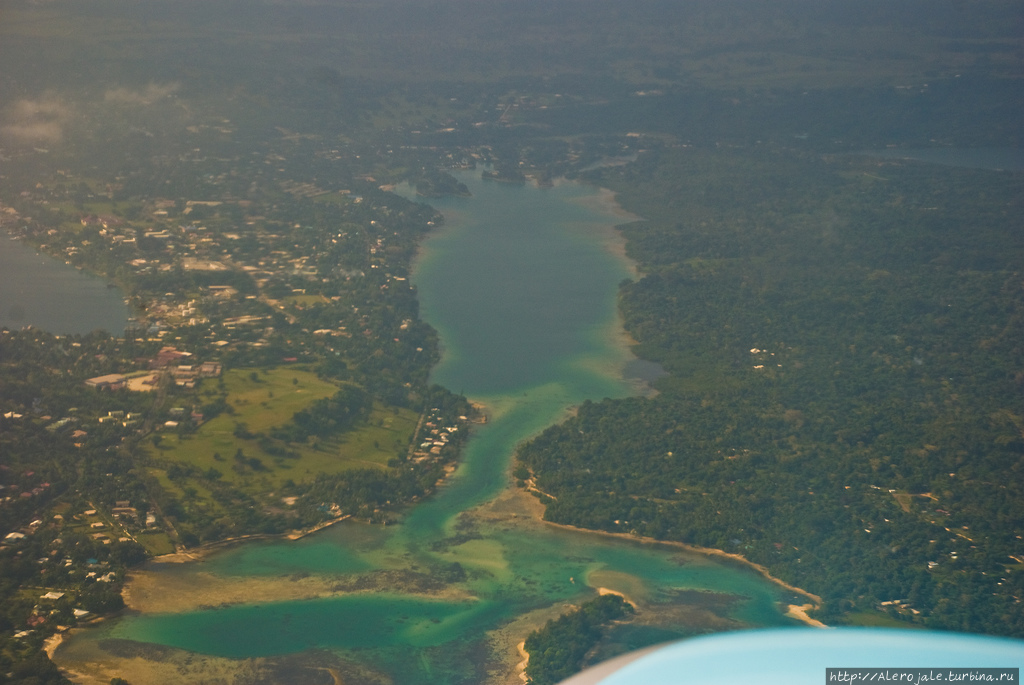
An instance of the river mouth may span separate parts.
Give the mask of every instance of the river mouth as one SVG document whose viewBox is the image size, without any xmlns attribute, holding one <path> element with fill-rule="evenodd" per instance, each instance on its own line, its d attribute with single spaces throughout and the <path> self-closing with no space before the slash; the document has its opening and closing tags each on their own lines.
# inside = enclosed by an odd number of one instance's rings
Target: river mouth
<svg viewBox="0 0 1024 685">
<path fill-rule="evenodd" d="M 460 174 L 473 196 L 431 201 L 449 219 L 445 228 L 427 241 L 413 277 L 421 296 L 423 318 L 439 329 L 446 352 L 432 379 L 487 406 L 488 423 L 474 427 L 460 466 L 433 498 L 413 508 L 398 527 L 346 521 L 298 541 L 260 541 L 219 551 L 193 564 L 152 564 L 128 582 L 128 615 L 77 635 L 55 655 L 62 666 L 101 679 L 108 673 L 141 682 L 195 682 L 200 674 L 269 672 L 287 666 L 311 681 L 335 673 L 346 682 L 475 683 L 516 681 L 517 642 L 568 607 L 608 591 L 624 594 L 639 607 L 637 618 L 608 642 L 612 652 L 688 635 L 750 627 L 794 625 L 778 611 L 791 595 L 749 568 L 675 547 L 552 526 L 541 521 L 542 507 L 534 497 L 510 486 L 509 463 L 517 444 L 558 421 L 581 402 L 638 395 L 633 360 L 616 311 L 617 284 L 634 274 L 614 241 L 614 225 L 625 220 L 598 190 L 568 182 L 545 188 L 489 182 L 469 172 Z"/>
</svg>

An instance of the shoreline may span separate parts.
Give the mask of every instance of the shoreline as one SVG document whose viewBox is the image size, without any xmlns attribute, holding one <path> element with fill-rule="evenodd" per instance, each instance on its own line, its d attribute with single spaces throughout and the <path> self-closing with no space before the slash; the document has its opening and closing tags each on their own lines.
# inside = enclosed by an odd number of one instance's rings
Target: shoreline
<svg viewBox="0 0 1024 685">
<path fill-rule="evenodd" d="M 293 530 L 281 533 L 258 533 L 233 537 L 206 543 L 190 549 L 185 549 L 151 558 L 147 563 L 181 563 L 200 562 L 214 553 L 241 543 L 263 540 L 299 540 L 352 517 L 351 513 L 340 517 L 319 523 L 308 529 Z"/>
<path fill-rule="evenodd" d="M 630 213 L 619 205 L 616 192 L 608 188 L 591 184 L 583 181 L 570 181 L 596 190 L 596 195 L 575 199 L 575 203 L 595 213 L 608 217 L 610 221 L 594 222 L 601 226 L 596 232 L 599 245 L 614 257 L 622 261 L 631 277 L 635 279 L 641 275 L 638 263 L 627 254 L 627 240 L 620 229 L 624 225 L 640 221 L 644 221 L 643 217 Z"/>
<path fill-rule="evenodd" d="M 572 532 L 619 538 L 639 543 L 668 546 L 705 557 L 721 559 L 749 568 L 771 583 L 811 601 L 802 605 L 780 603 L 779 613 L 811 627 L 826 628 L 831 627 L 809 616 L 806 612 L 821 606 L 821 600 L 819 596 L 774 577 L 763 567 L 739 555 L 711 548 L 701 547 L 680 542 L 664 541 L 622 533 L 593 530 L 543 520 L 545 506 L 539 499 L 526 490 L 515 486 L 510 480 L 509 484 L 496 498 L 467 511 L 468 515 L 492 522 L 519 519 L 541 529 L 548 526 Z M 523 671 L 518 671 L 515 667 L 524 667 L 528 661 L 520 658 L 529 656 L 522 647 L 525 636 L 541 625 L 542 621 L 528 627 L 522 626 L 518 642 L 508 638 L 505 644 L 506 677 L 500 681 L 501 685 L 518 685 L 517 674 L 521 680 Z M 602 578 L 593 584 L 587 583 L 598 595 L 613 594 L 620 596 L 638 611 L 643 608 L 645 600 L 625 592 L 607 587 L 607 580 Z M 554 618 L 565 613 L 569 607 L 557 602 L 546 609 L 546 617 Z"/>
<path fill-rule="evenodd" d="M 43 646 L 43 650 L 51 661 L 56 651 L 63 642 L 65 633 L 69 631 L 58 631 L 53 634 L 44 640 Z"/>
<path fill-rule="evenodd" d="M 566 524 L 555 523 L 541 519 L 544 524 L 565 530 L 582 533 L 588 533 L 638 542 L 645 544 L 665 545 L 706 556 L 726 559 L 751 569 L 755 571 L 768 581 L 788 591 L 802 596 L 811 600 L 811 606 L 803 611 L 820 608 L 822 601 L 821 597 L 773 576 L 766 567 L 751 561 L 741 555 L 712 548 L 708 548 L 675 541 L 666 541 L 644 536 L 637 536 L 626 533 L 618 533 L 582 528 Z M 807 616 L 807 620 L 815 620 Z"/>
<path fill-rule="evenodd" d="M 529 654 L 525 649 L 525 640 L 517 643 L 517 649 L 522 659 L 515 667 L 518 672 L 518 676 L 523 683 L 527 683 L 529 679 L 526 673 L 526 669 L 528 665 L 530 656 Z"/>
<path fill-rule="evenodd" d="M 643 217 L 632 213 L 622 208 L 617 199 L 617 192 L 605 187 L 592 184 L 585 181 L 571 181 L 593 188 L 597 191 L 597 195 L 576 200 L 577 204 L 597 213 L 613 218 L 615 223 L 603 224 L 598 231 L 598 244 L 609 254 L 623 264 L 630 280 L 639 280 L 644 275 L 637 261 L 628 254 L 628 241 L 622 231 L 622 227 L 631 223 L 646 221 Z M 659 393 L 647 379 L 626 377 L 624 370 L 629 363 L 635 361 L 647 361 L 636 355 L 634 349 L 640 343 L 626 330 L 623 313 L 616 302 L 614 327 L 607 332 L 609 346 L 622 352 L 619 372 L 621 379 L 636 396 L 651 398 Z M 617 298 L 621 292 L 617 289 Z"/>
<path fill-rule="evenodd" d="M 634 610 L 638 610 L 638 605 L 624 593 L 604 587 L 597 587 L 596 590 L 599 596 L 614 595 L 622 598 L 624 602 L 631 606 Z"/>
<path fill-rule="evenodd" d="M 788 604 L 788 610 L 785 615 L 800 621 L 810 626 L 820 628 L 830 628 L 826 624 L 807 615 L 807 611 L 813 608 L 813 605 L 809 604 L 800 605 Z"/>
</svg>

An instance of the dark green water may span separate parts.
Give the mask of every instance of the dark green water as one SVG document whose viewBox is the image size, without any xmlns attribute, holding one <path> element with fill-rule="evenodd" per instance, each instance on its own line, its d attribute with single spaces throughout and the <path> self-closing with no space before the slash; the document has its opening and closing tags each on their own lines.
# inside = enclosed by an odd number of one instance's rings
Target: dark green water
<svg viewBox="0 0 1024 685">
<path fill-rule="evenodd" d="M 324 599 L 239 605 L 191 613 L 131 616 L 92 632 L 85 639 L 121 638 L 172 646 L 204 654 L 238 658 L 285 654 L 324 647 L 402 683 L 483 683 L 486 633 L 527 612 L 594 596 L 596 586 L 609 586 L 640 601 L 648 618 L 620 636 L 625 647 L 717 629 L 790 624 L 777 609 L 782 592 L 749 570 L 671 548 L 548 527 L 527 516 L 503 513 L 497 504 L 468 515 L 459 514 L 493 500 L 507 487 L 509 459 L 516 444 L 562 418 L 568 408 L 587 399 L 627 396 L 636 387 L 621 376 L 629 357 L 617 336 L 616 285 L 629 274 L 627 264 L 608 249 L 609 227 L 619 220 L 595 203 L 594 190 L 569 183 L 545 189 L 484 182 L 467 173 L 463 177 L 474 196 L 434 202 L 449 217 L 448 226 L 428 241 L 414 279 L 420 291 L 424 317 L 441 332 L 446 351 L 434 380 L 488 405 L 490 421 L 475 428 L 459 470 L 433 499 L 416 507 L 402 525 L 385 528 L 345 523 L 301 541 L 252 543 L 221 553 L 205 562 L 158 570 L 169 575 L 205 574 L 223 578 L 281 577 L 283 584 L 298 574 L 337 579 L 341 590 L 358 590 L 351 579 L 365 578 L 374 592 L 342 592 Z"/>
</svg>

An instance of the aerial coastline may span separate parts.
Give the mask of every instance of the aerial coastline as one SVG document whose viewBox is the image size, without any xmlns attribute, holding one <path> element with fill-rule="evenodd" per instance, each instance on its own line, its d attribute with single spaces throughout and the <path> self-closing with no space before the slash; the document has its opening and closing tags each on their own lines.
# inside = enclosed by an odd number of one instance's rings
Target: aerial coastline
<svg viewBox="0 0 1024 685">
<path fill-rule="evenodd" d="M 876 3 L 853 16 L 838 2 L 640 3 L 624 14 L 619 0 L 533 6 L 501 1 L 468 13 L 451 4 L 251 6 L 244 19 L 217 0 L 180 11 L 161 0 L 125 12 L 104 0 L 86 7 L 13 6 L 0 26 L 0 232 L 15 263 L 0 278 L 0 674 L 43 682 L 190 684 L 194 682 L 551 685 L 600 660 L 649 644 L 747 628 L 879 626 L 1024 637 L 1024 510 L 1021 333 L 1024 309 L 1019 106 L 1023 96 L 1019 1 Z"/>
</svg>

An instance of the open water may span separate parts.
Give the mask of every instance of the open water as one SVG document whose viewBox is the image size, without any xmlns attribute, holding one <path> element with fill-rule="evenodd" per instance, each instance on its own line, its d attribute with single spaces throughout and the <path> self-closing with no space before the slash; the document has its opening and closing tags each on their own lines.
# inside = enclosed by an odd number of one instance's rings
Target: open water
<svg viewBox="0 0 1024 685">
<path fill-rule="evenodd" d="M 0 234 L 0 327 L 16 329 L 32 326 L 57 334 L 82 334 L 100 329 L 120 336 L 126 328 L 129 312 L 120 290 L 112 287 L 103 279 L 87 274 Z"/>
<path fill-rule="evenodd" d="M 405 685 L 484 682 L 489 658 L 487 634 L 530 612 L 593 598 L 599 586 L 614 588 L 643 603 L 646 619 L 617 638 L 621 650 L 716 629 L 793 625 L 777 608 L 790 596 L 749 569 L 668 547 L 555 528 L 492 503 L 509 485 L 508 466 L 516 444 L 557 421 L 578 403 L 639 392 L 628 370 L 636 366 L 622 338 L 616 307 L 617 283 L 631 275 L 628 262 L 616 255 L 613 225 L 624 220 L 599 202 L 596 190 L 567 182 L 548 189 L 488 182 L 469 172 L 460 176 L 474 196 L 430 201 L 446 215 L 447 225 L 427 241 L 414 275 L 425 318 L 440 331 L 445 352 L 433 380 L 488 406 L 489 422 L 475 427 L 461 466 L 435 497 L 415 507 L 401 525 L 384 528 L 346 522 L 300 541 L 249 543 L 221 553 L 203 562 L 158 569 L 180 587 L 199 586 L 203 577 L 234 580 L 280 578 L 282 586 L 296 577 L 375 578 L 371 592 L 339 592 L 328 598 L 243 604 L 185 613 L 129 616 L 85 634 L 99 645 L 108 638 L 166 645 L 208 655 L 244 658 L 298 653 L 315 648 L 331 650 L 342 658 Z M 424 579 L 440 584 L 446 592 L 429 591 L 417 586 Z"/>
</svg>

